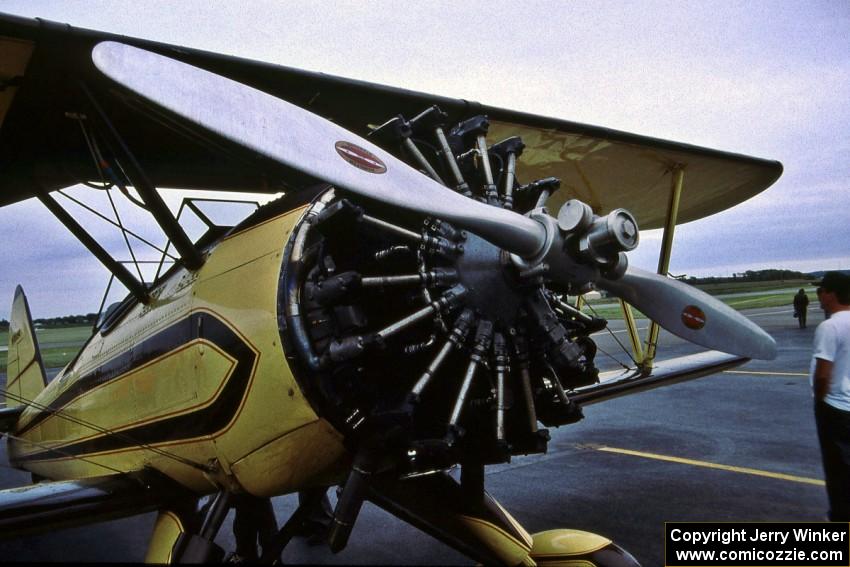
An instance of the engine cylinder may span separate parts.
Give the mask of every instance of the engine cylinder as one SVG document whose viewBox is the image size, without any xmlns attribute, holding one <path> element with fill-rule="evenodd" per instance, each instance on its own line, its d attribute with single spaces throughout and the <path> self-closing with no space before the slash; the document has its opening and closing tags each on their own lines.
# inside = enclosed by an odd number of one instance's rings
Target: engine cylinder
<svg viewBox="0 0 850 567">
<path fill-rule="evenodd" d="M 418 474 L 462 462 L 493 463 L 509 460 L 511 455 L 544 452 L 549 432 L 536 424 L 559 425 L 581 420 L 581 411 L 570 399 L 570 391 L 598 379 L 593 360 L 596 350 L 588 335 L 600 328 L 600 320 L 555 309 L 565 298 L 547 285 L 547 266 L 539 262 L 527 265 L 513 261 L 510 254 L 480 237 L 453 226 L 441 219 L 430 218 L 330 188 L 307 209 L 287 247 L 280 285 L 280 329 L 299 384 L 315 409 L 342 434 L 351 451 L 381 446 L 385 466 L 397 467 L 401 474 Z M 509 161 L 494 158 L 487 172 L 483 159 L 466 161 L 453 154 L 443 166 L 460 166 L 463 181 L 478 198 L 498 207 L 507 204 L 492 188 L 513 186 L 502 177 L 516 174 Z M 595 255 L 629 247 L 627 213 L 606 216 L 604 224 L 583 226 L 591 236 L 587 244 Z M 461 142 L 485 152 L 481 132 L 465 141 L 455 136 L 451 150 L 457 155 L 465 152 Z M 520 193 L 510 204 L 518 210 L 530 210 L 538 196 Z M 423 151 L 417 160 L 434 158 L 433 169 L 441 169 L 437 156 Z M 599 269 L 589 261 L 588 274 Z"/>
</svg>

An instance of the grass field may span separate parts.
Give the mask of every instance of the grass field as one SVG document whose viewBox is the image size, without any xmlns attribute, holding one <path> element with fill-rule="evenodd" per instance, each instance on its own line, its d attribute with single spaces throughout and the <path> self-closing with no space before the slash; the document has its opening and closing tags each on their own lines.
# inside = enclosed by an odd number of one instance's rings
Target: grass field
<svg viewBox="0 0 850 567">
<path fill-rule="evenodd" d="M 43 361 L 47 368 L 60 368 L 66 365 L 76 354 L 91 334 L 91 326 L 55 328 L 37 330 L 36 334 L 40 347 Z M 4 330 L 0 332 L 0 372 L 5 372 L 7 361 L 8 332 Z"/>
<path fill-rule="evenodd" d="M 775 307 L 786 307 L 792 310 L 792 296 L 787 293 L 774 293 L 766 292 L 760 295 L 727 298 L 721 297 L 719 299 L 735 309 L 740 310 Z M 589 306 L 584 309 L 589 312 L 594 311 L 597 316 L 610 320 L 622 319 L 622 313 L 618 300 L 602 299 L 589 302 Z M 818 304 L 810 294 L 810 308 Z M 644 317 L 637 310 L 633 309 L 636 318 Z"/>
<path fill-rule="evenodd" d="M 731 283 L 702 285 L 698 287 L 737 310 L 777 307 L 785 307 L 792 309 L 793 296 L 796 291 L 801 288 L 805 289 L 810 301 L 810 308 L 818 305 L 816 295 L 812 287 L 812 282 L 805 280 L 786 280 L 779 282 L 735 282 Z M 590 301 L 589 305 L 598 315 L 607 319 L 621 319 L 622 315 L 618 300 L 604 298 Z M 639 313 L 635 311 L 635 317 L 641 317 Z"/>
<path fill-rule="evenodd" d="M 83 326 L 79 327 L 75 327 L 40 329 L 36 331 L 37 336 L 40 346 L 47 347 L 62 344 L 70 342 L 75 343 L 81 343 L 87 339 L 91 334 L 91 326 Z"/>
<path fill-rule="evenodd" d="M 811 307 L 817 307 L 817 300 L 809 281 L 786 280 L 781 282 L 760 282 L 717 284 L 701 286 L 703 290 L 714 295 L 732 307 L 739 310 L 772 307 L 791 307 L 794 292 L 801 287 L 808 291 Z M 49 368 L 60 368 L 66 365 L 77 353 L 91 333 L 91 327 L 77 327 L 39 329 L 37 335 L 45 365 Z M 622 318 L 619 302 L 611 299 L 598 299 L 590 301 L 586 311 L 593 310 L 598 316 L 611 320 Z M 0 373 L 5 372 L 7 359 L 8 331 L 0 331 Z M 639 313 L 635 311 L 635 317 L 642 317 Z"/>
<path fill-rule="evenodd" d="M 814 284 L 813 280 L 784 280 L 780 281 L 756 282 L 731 282 L 723 283 L 701 284 L 696 287 L 710 294 L 714 295 L 745 292 L 768 291 L 783 289 L 797 289 L 802 288 L 813 294 L 814 290 Z"/>
</svg>

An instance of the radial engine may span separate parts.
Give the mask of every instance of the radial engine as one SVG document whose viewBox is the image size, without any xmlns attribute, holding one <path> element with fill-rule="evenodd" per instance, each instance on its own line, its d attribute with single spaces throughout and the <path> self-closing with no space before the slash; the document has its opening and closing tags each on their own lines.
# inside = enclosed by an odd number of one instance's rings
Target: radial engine
<svg viewBox="0 0 850 567">
<path fill-rule="evenodd" d="M 290 238 L 280 284 L 280 325 L 289 352 L 296 352 L 295 375 L 313 405 L 342 433 L 356 456 L 352 476 L 394 468 L 402 475 L 416 475 L 462 463 L 489 464 L 509 461 L 512 455 L 545 452 L 550 434 L 543 426 L 557 426 L 579 421 L 583 412 L 569 398 L 568 391 L 597 382 L 596 347 L 590 335 L 606 327 L 606 321 L 577 310 L 569 299 L 589 290 L 550 285 L 545 262 L 531 266 L 487 241 L 436 218 L 423 217 L 330 188 L 313 202 Z M 555 177 L 519 183 L 515 166 L 524 146 L 517 136 L 489 146 L 486 142 L 487 119 L 481 115 L 444 129 L 445 116 L 434 106 L 410 121 L 398 116 L 372 132 L 372 138 L 430 176 L 477 200 L 534 215 L 560 185 Z M 600 218 L 583 202 L 569 201 L 558 221 L 569 225 L 573 235 L 566 243 L 572 253 L 612 278 L 626 269 L 625 251 L 637 245 L 637 227 L 632 215 L 620 209 Z M 349 478 L 345 491 L 356 491 L 356 478 Z"/>
</svg>

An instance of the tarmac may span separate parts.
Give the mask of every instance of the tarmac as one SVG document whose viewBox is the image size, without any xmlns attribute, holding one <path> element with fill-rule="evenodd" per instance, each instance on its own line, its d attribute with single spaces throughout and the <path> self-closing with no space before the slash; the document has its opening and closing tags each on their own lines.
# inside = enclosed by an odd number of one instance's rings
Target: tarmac
<svg viewBox="0 0 850 567">
<path fill-rule="evenodd" d="M 774 361 L 752 361 L 738 368 L 692 381 L 611 400 L 585 408 L 583 422 L 552 430 L 548 454 L 515 458 L 510 463 L 487 467 L 486 488 L 531 533 L 556 528 L 575 528 L 605 535 L 629 551 L 646 567 L 663 565 L 664 523 L 683 521 L 745 522 L 824 521 L 827 505 L 819 450 L 814 425 L 808 373 L 814 329 L 824 316 L 818 308 L 809 308 L 809 328 L 800 330 L 789 306 L 744 312 L 777 340 L 779 353 Z M 335 556 L 326 547 L 295 538 L 283 553 L 284 563 L 339 564 L 471 565 L 471 560 L 368 503 L 363 508 L 347 548 Z M 0 542 L 0 558 L 16 561 L 62 561 L 137 562 L 143 560 L 154 513 L 106 523 Z M 619 367 L 615 359 L 630 362 L 616 342 L 629 343 L 621 321 L 612 321 L 611 330 L 594 337 L 601 349 L 596 359 L 603 371 Z M 699 348 L 662 332 L 657 358 L 675 357 L 697 352 Z M 20 486 L 29 482 L 29 474 L 8 468 L 4 443 L 0 452 L 0 487 Z M 295 509 L 297 498 L 291 495 L 274 499 L 278 521 L 281 525 Z M 227 548 L 233 544 L 229 517 L 216 540 Z"/>
</svg>

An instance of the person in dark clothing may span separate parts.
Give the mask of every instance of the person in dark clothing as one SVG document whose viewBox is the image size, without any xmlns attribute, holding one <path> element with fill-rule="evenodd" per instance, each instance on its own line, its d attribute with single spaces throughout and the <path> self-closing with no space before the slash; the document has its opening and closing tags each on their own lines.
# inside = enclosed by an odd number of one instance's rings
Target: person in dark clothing
<svg viewBox="0 0 850 567">
<path fill-rule="evenodd" d="M 815 333 L 813 357 L 810 371 L 815 403 L 815 418 L 821 449 L 827 492 L 830 506 L 829 521 L 850 522 L 850 277 L 840 272 L 827 272 L 817 291 L 821 307 L 832 316 L 819 325 Z"/>
<path fill-rule="evenodd" d="M 794 311 L 794 315 L 798 321 L 799 328 L 803 329 L 806 328 L 807 312 L 809 301 L 808 297 L 803 288 L 801 288 L 794 297 L 793 301 Z"/>
<path fill-rule="evenodd" d="M 241 562 L 254 562 L 260 559 L 260 548 L 265 551 L 270 547 L 277 530 L 277 523 L 273 507 L 270 499 L 257 497 L 247 494 L 239 494 L 232 497 L 236 512 L 233 523 L 233 530 L 236 542 L 236 550 L 227 560 L 232 563 Z"/>
<path fill-rule="evenodd" d="M 295 533 L 296 537 L 305 537 L 309 545 L 317 545 L 326 541 L 333 519 L 333 511 L 327 493 L 327 487 L 317 487 L 298 492 L 299 506 L 308 506 L 308 515 L 297 528 Z"/>
</svg>

